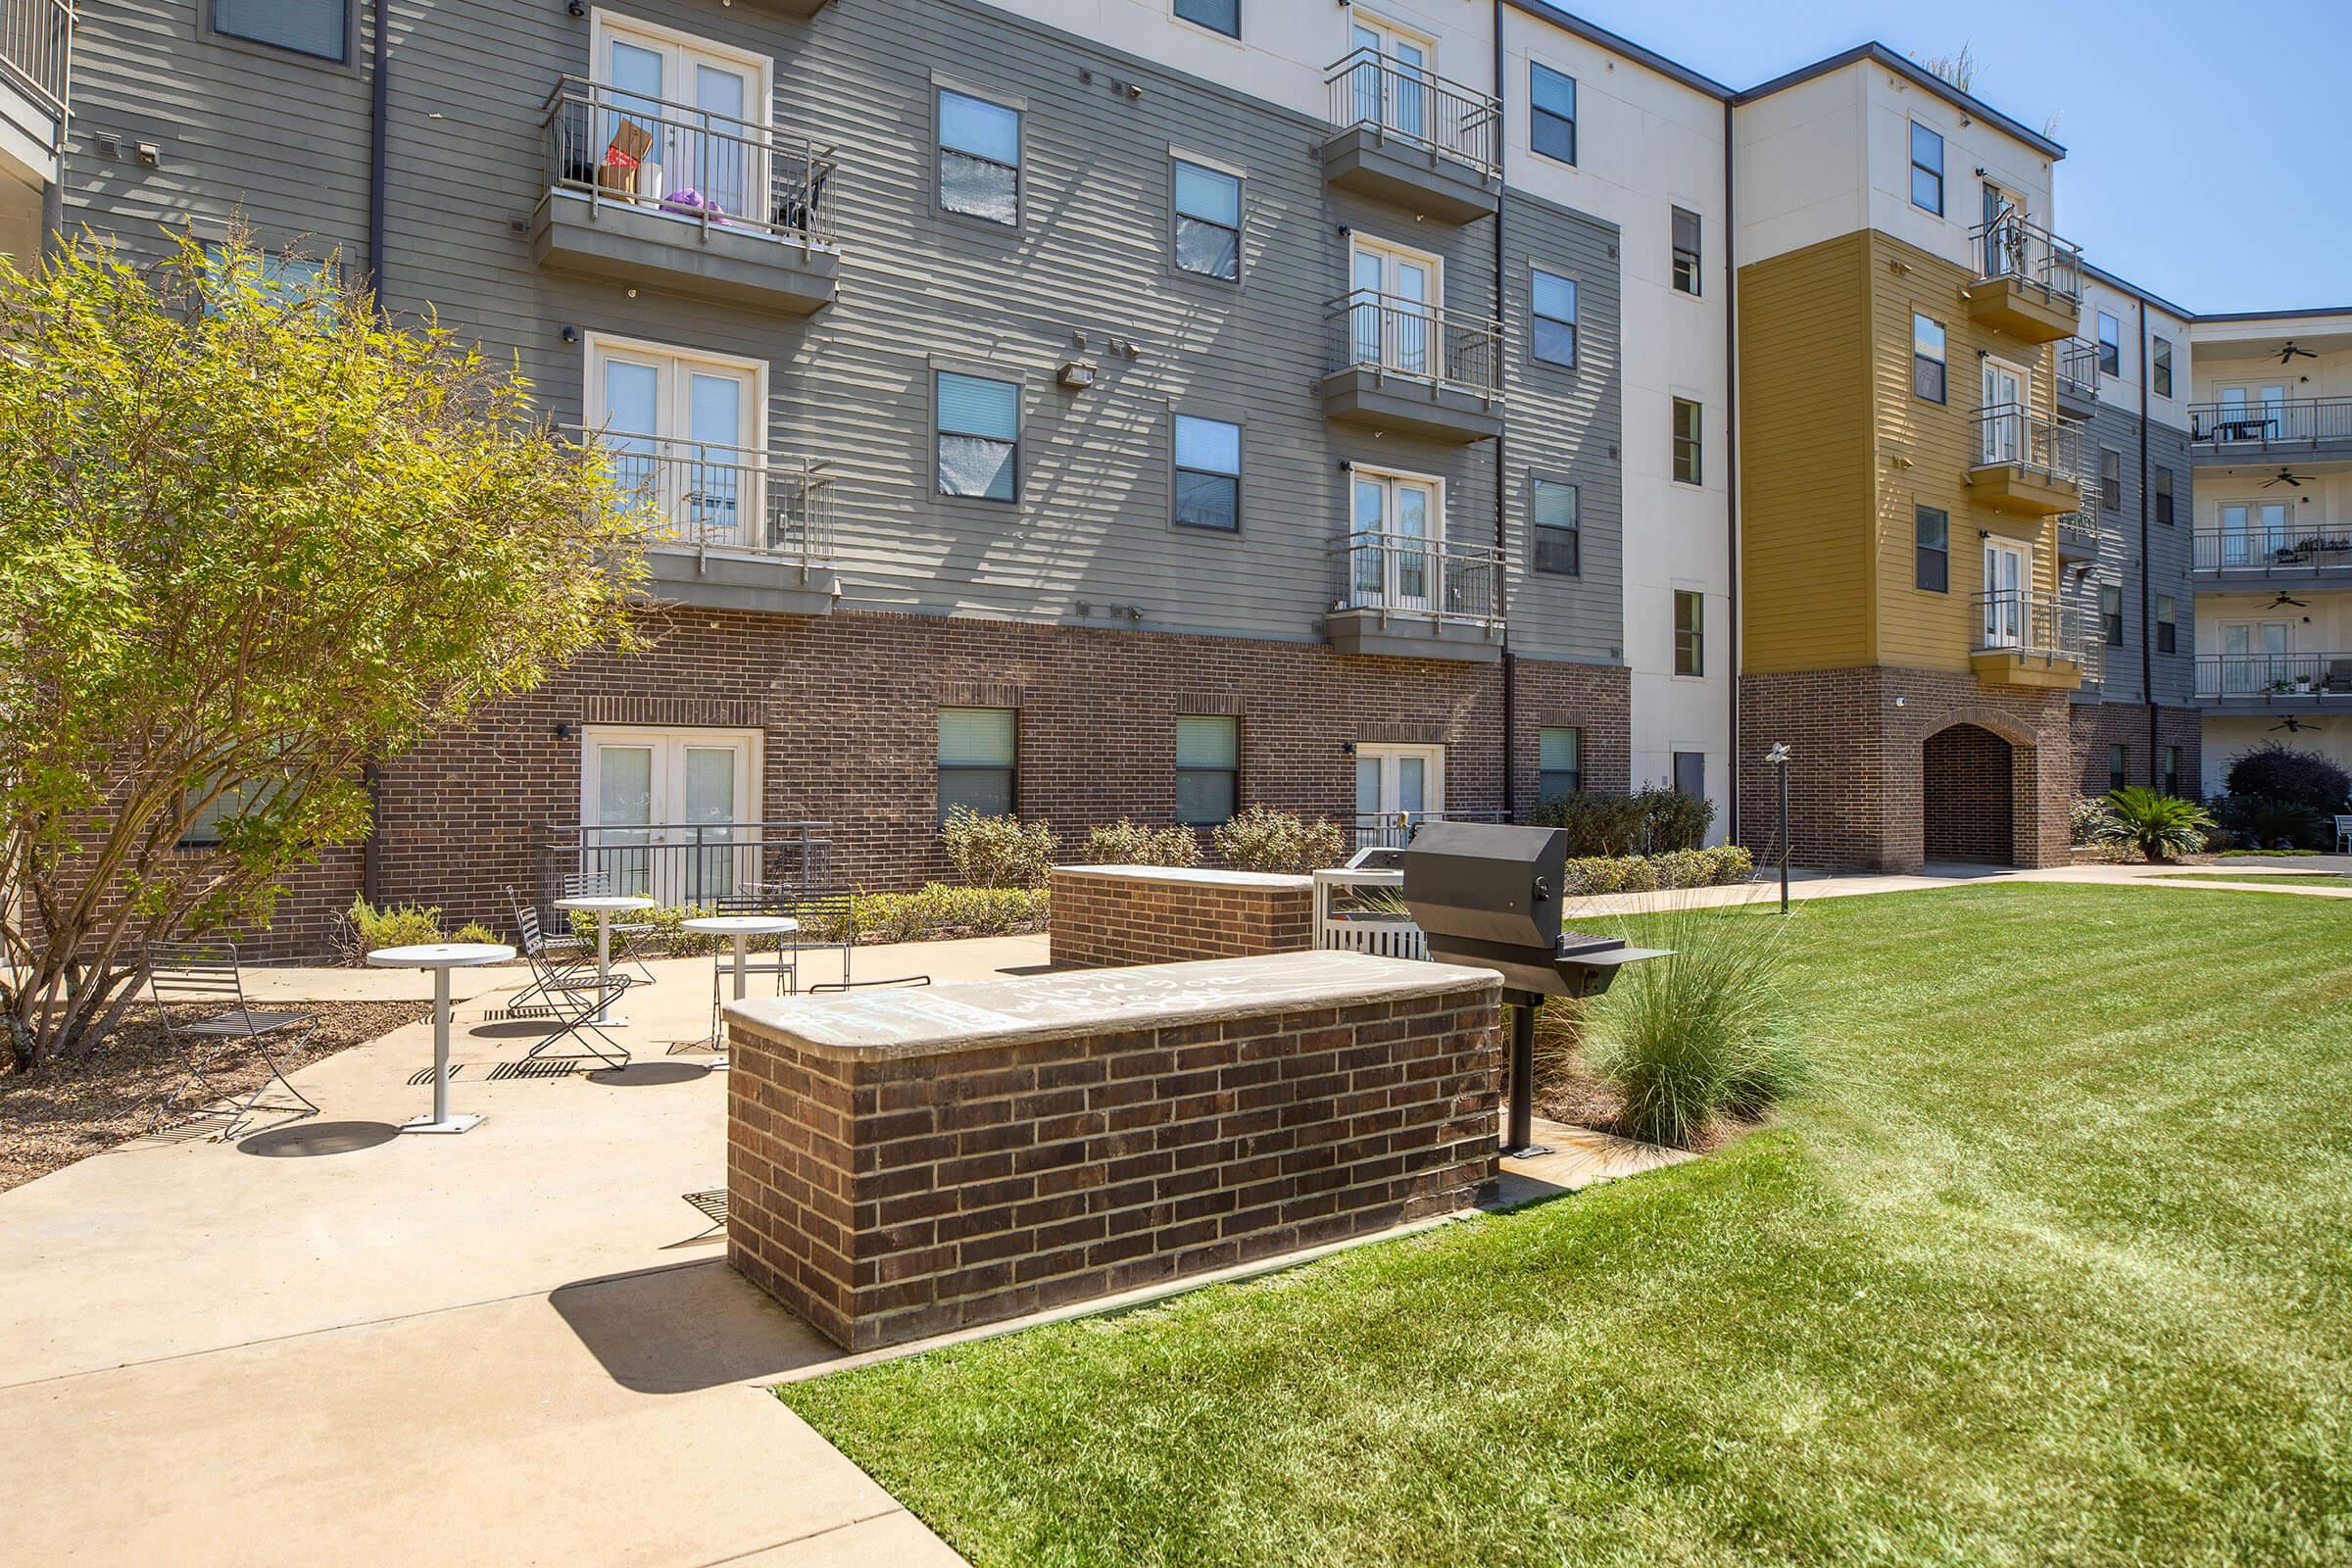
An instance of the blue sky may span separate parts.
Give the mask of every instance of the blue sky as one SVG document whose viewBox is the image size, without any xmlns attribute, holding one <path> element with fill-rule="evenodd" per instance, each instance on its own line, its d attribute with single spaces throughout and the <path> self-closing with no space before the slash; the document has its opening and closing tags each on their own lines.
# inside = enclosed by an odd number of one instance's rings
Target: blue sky
<svg viewBox="0 0 2352 1568">
<path fill-rule="evenodd" d="M 1735 87 L 1747 87 L 1873 37 L 1905 55 L 1949 54 L 1969 43 L 1977 60 L 1976 96 L 2035 129 L 2059 115 L 2054 137 L 2069 149 L 2058 174 L 2058 227 L 2097 265 L 2195 312 L 2222 312 L 2352 304 L 2352 0 L 2265 0 L 2256 6 L 2204 0 L 1982 0 L 1966 5 L 1906 0 L 1560 0 L 1572 12 Z"/>
</svg>

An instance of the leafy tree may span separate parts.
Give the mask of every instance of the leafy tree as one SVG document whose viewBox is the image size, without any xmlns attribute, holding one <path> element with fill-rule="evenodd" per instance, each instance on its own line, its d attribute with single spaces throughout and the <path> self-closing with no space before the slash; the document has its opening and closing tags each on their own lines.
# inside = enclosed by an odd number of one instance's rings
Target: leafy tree
<svg viewBox="0 0 2352 1568">
<path fill-rule="evenodd" d="M 2101 841 L 2136 845 L 2148 861 L 2164 861 L 2179 854 L 2192 854 L 2204 848 L 2207 834 L 2215 825 L 2213 817 L 2198 805 L 2143 786 L 2130 786 L 2110 792 L 2106 799 L 2110 820 L 2094 829 Z"/>
<path fill-rule="evenodd" d="M 2331 814 L 2345 809 L 2348 797 L 2352 797 L 2352 774 L 2322 753 L 2267 742 L 2232 757 L 2225 777 L 2225 788 L 2230 796 L 2300 805 L 2317 813 Z"/>
<path fill-rule="evenodd" d="M 490 700 L 524 691 L 591 645 L 634 646 L 625 603 L 644 573 L 627 506 L 601 460 L 530 413 L 528 382 L 428 320 L 404 329 L 379 318 L 367 292 L 272 271 L 241 232 L 214 251 L 183 239 L 166 261 L 141 270 L 87 234 L 28 273 L 0 266 L 0 1039 L 18 1069 L 106 1032 L 130 999 L 142 941 L 268 920 L 288 871 L 368 830 L 364 770 Z"/>
</svg>

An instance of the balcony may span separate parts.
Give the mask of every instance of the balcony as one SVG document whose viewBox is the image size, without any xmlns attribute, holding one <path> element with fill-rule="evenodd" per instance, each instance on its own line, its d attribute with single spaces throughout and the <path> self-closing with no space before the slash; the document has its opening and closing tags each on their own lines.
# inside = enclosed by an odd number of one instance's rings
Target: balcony
<svg viewBox="0 0 2352 1568">
<path fill-rule="evenodd" d="M 2032 344 L 2050 343 L 2074 335 L 2080 317 L 2082 261 L 2080 249 L 2011 211 L 1971 231 L 1981 264 L 1981 275 L 1964 290 L 1973 319 Z"/>
<path fill-rule="evenodd" d="M 836 594 L 832 559 L 834 507 L 829 468 L 821 463 L 776 461 L 763 453 L 701 442 L 603 430 L 581 436 L 607 453 L 615 486 L 626 493 L 631 511 L 643 520 L 654 595 L 703 607 L 802 614 L 829 614 Z"/>
<path fill-rule="evenodd" d="M 1498 436 L 1502 426 L 1498 329 L 1492 320 L 1463 318 L 1423 303 L 1359 288 L 1330 303 L 1326 313 L 1334 336 L 1337 367 L 1322 382 L 1326 416 L 1333 420 L 1462 445 Z"/>
<path fill-rule="evenodd" d="M 542 106 L 547 190 L 532 220 L 531 245 L 537 264 L 612 281 L 653 286 L 790 317 L 809 316 L 834 300 L 840 254 L 833 242 L 832 183 L 838 168 L 831 149 L 771 127 L 566 76 Z"/>
<path fill-rule="evenodd" d="M 1500 595 L 1501 558 L 1494 548 L 1390 532 L 1357 531 L 1333 543 L 1335 597 L 1323 626 L 1330 642 L 1339 654 L 1495 662 L 1499 659 L 1503 629 Z"/>
<path fill-rule="evenodd" d="M 2047 595 L 2008 591 L 1975 595 L 1976 634 L 1971 656 L 1972 669 L 1987 685 L 2045 689 L 2072 690 L 2082 685 L 2087 674 L 2095 679 L 2097 620 L 2085 606 Z"/>
<path fill-rule="evenodd" d="M 2280 711 L 2310 711 L 2328 709 L 2352 710 L 2352 652 L 2326 653 L 2199 655 L 2195 662 L 2195 696 L 2208 711 L 2248 714 Z"/>
<path fill-rule="evenodd" d="M 72 49 L 77 15 L 69 0 L 0 0 L 0 172 L 15 172 L 24 183 L 39 187 L 54 183 L 67 118 Z"/>
<path fill-rule="evenodd" d="M 2082 502 L 2076 511 L 2058 515 L 2056 531 L 2057 552 L 2062 563 L 2092 563 L 2098 559 L 2106 535 L 2099 519 L 2099 488 L 2094 480 L 2082 485 Z"/>
<path fill-rule="evenodd" d="M 2095 415 L 2101 373 L 2098 345 L 2086 340 L 2071 337 L 2057 346 L 2055 374 L 2056 410 L 2062 417 L 2080 420 L 2088 419 Z"/>
<path fill-rule="evenodd" d="M 2289 527 L 2249 526 L 2235 529 L 2199 529 L 2192 534 L 2191 573 L 2204 583 L 2223 583 L 2242 578 L 2267 583 L 2316 582 L 2324 579 L 2352 578 L 2352 524 L 2320 525 L 2301 524 Z"/>
<path fill-rule="evenodd" d="M 1968 479 L 1974 499 L 1984 506 L 2013 516 L 2034 518 L 2079 511 L 2093 486 L 2086 471 L 2081 430 L 2034 414 L 2014 403 L 1985 408 L 1980 415 L 1980 440 Z M 2038 526 L 2018 531 L 2038 533 Z"/>
<path fill-rule="evenodd" d="M 1500 189 L 1500 107 L 1495 99 L 1364 47 L 1343 58 L 1327 72 L 1328 114 L 1335 130 L 1321 148 L 1325 179 L 1331 184 L 1441 222 L 1465 223 L 1494 213 Z"/>
<path fill-rule="evenodd" d="M 2190 406 L 2192 454 L 2201 461 L 2241 463 L 2295 456 L 2319 459 L 2352 459 L 2352 397 L 2204 403 Z"/>
</svg>

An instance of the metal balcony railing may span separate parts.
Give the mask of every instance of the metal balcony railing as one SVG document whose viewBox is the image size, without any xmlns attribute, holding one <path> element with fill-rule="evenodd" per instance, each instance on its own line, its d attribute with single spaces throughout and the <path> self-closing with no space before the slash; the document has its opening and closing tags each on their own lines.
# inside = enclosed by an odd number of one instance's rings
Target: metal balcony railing
<svg viewBox="0 0 2352 1568">
<path fill-rule="evenodd" d="M 2061 546 L 2073 552 L 2095 557 L 2104 539 L 2105 531 L 2100 521 L 2100 493 L 2097 480 L 2083 484 L 2082 504 L 2077 510 L 2057 516 L 2057 530 Z"/>
<path fill-rule="evenodd" d="M 2056 482 L 2083 486 L 2095 483 L 2095 476 L 2087 467 L 2082 431 L 2078 426 L 2037 415 L 2017 404 L 2000 404 L 1981 410 L 1978 466 L 2017 465 Z"/>
<path fill-rule="evenodd" d="M 817 461 L 773 459 L 763 452 L 711 443 L 606 430 L 581 434 L 607 452 L 615 485 L 627 494 L 630 509 L 643 518 L 648 539 L 657 544 L 755 551 L 794 561 L 806 568 L 831 564 L 835 507 L 828 465 Z"/>
<path fill-rule="evenodd" d="M 1335 610 L 1376 610 L 1389 616 L 1468 623 L 1494 628 L 1500 624 L 1500 553 L 1492 546 L 1468 545 L 1393 532 L 1358 530 L 1336 540 L 1332 548 L 1336 579 Z"/>
<path fill-rule="evenodd" d="M 1498 175 L 1500 109 L 1496 100 L 1422 68 L 1405 64 L 1367 46 L 1345 56 L 1327 72 L 1329 117 L 1336 128 L 1343 131 L 1359 127 L 1464 164 L 1486 177 Z"/>
<path fill-rule="evenodd" d="M 766 822 L 658 822 L 597 825 L 560 824 L 546 828 L 534 873 L 541 903 L 564 896 L 578 878 L 597 881 L 613 894 L 653 898 L 660 905 L 730 912 L 790 910 L 796 900 L 831 885 L 831 825 L 822 821 L 779 820 Z"/>
<path fill-rule="evenodd" d="M 760 233 L 805 244 L 831 244 L 835 232 L 830 187 L 838 167 L 833 149 L 772 126 L 627 91 L 580 77 L 564 76 L 545 100 L 543 124 L 549 187 L 710 226 Z"/>
<path fill-rule="evenodd" d="M 2323 525 L 2303 524 L 2286 527 L 2246 526 L 2242 528 L 2203 529 L 2193 532 L 2191 570 L 2221 572 L 2240 571 L 2259 572 L 2281 568 L 2306 568 L 2352 571 L 2352 524 Z"/>
<path fill-rule="evenodd" d="M 2286 400 L 2209 402 L 2190 406 L 2192 443 L 2263 451 L 2299 450 L 2333 442 L 2352 443 L 2352 396 Z"/>
<path fill-rule="evenodd" d="M 2195 662 L 2195 693 L 2201 699 L 2271 703 L 2323 700 L 2352 705 L 2352 652 L 2198 655 Z"/>
<path fill-rule="evenodd" d="M 2101 377 L 2098 344 L 2079 338 L 2069 338 L 2058 344 L 2056 354 L 2056 377 L 2061 389 L 2086 400 L 2095 400 Z"/>
<path fill-rule="evenodd" d="M 60 122 L 61 136 L 70 87 L 70 67 L 76 13 L 70 0 L 0 0 L 0 80 L 19 89 Z"/>
<path fill-rule="evenodd" d="M 2082 664 L 2091 662 L 2098 630 L 2095 612 L 2088 605 L 2052 595 L 2019 591 L 1994 591 L 1974 595 L 1977 629 L 1974 653 L 2000 652 Z"/>
<path fill-rule="evenodd" d="M 1450 809 L 1445 810 L 1359 812 L 1353 816 L 1349 839 L 1354 851 L 1369 848 L 1404 848 L 1424 822 L 1462 821 L 1499 823 L 1507 819 L 1499 809 Z M 1400 878 L 1395 885 L 1399 887 L 1401 873 L 1384 873 Z"/>
<path fill-rule="evenodd" d="M 1330 302 L 1326 309 L 1336 336 L 1337 369 L 1357 368 L 1466 393 L 1494 403 L 1501 400 L 1499 333 L 1494 321 L 1462 318 L 1433 305 L 1360 288 Z"/>
<path fill-rule="evenodd" d="M 2028 220 L 2023 215 L 2011 210 L 1972 230 L 1983 278 L 2012 278 L 2034 286 L 2054 302 L 2079 301 L 2082 293 L 2082 253 L 2078 246 Z"/>
</svg>

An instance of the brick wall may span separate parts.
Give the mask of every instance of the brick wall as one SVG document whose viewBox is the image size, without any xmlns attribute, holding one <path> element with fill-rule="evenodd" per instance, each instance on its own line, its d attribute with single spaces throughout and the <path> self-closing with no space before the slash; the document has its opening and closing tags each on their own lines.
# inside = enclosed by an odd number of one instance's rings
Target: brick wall
<svg viewBox="0 0 2352 1568">
<path fill-rule="evenodd" d="M 1342 954 L 1240 961 L 1291 965 L 1341 959 L 1411 976 L 1409 986 L 1342 984 L 1311 997 L 1161 1015 L 1146 1027 L 1118 1015 L 1061 1038 L 893 1053 L 812 1038 L 810 1003 L 730 1007 L 729 1257 L 740 1271 L 834 1341 L 855 1350 L 916 1339 L 1337 1241 L 1466 1206 L 1495 1174 L 1500 1076 L 1498 982 L 1486 973 Z M 1227 962 L 1121 972 L 1200 981 L 1238 970 Z M 973 1003 L 990 987 L 937 987 L 926 1000 Z M 1030 988 L 1102 982 L 1077 974 L 1012 983 Z"/>
<path fill-rule="evenodd" d="M 1742 750 L 1740 765 L 1742 840 L 1762 858 L 1777 852 L 1777 782 L 1763 756 L 1775 741 L 1790 744 L 1791 860 L 1798 865 L 1827 870 L 1916 870 L 1929 858 L 1925 757 L 1928 738 L 1956 724 L 1973 724 L 2011 746 L 2009 863 L 2044 866 L 2068 861 L 2068 809 L 2075 793 L 2079 763 L 2066 693 L 1991 686 L 1962 673 L 1873 667 L 1743 675 L 1740 679 Z M 1938 810 L 1950 809 L 1957 797 L 1947 796 Z"/>
<path fill-rule="evenodd" d="M 1311 946 L 1312 881 L 1304 876 L 1278 877 L 1229 872 L 1171 873 L 1139 867 L 1056 867 L 1050 876 L 1050 931 L 1052 962 L 1058 967 L 1103 967 L 1244 956 L 1303 951 Z"/>
<path fill-rule="evenodd" d="M 2197 710 L 2160 706 L 2156 709 L 2157 752 L 2150 754 L 2148 706 L 2132 703 L 2082 703 L 2076 705 L 2071 718 L 2078 759 L 2079 792 L 2089 799 L 2105 795 L 2110 788 L 2110 745 L 2121 744 L 2126 748 L 2127 783 L 2161 787 L 2162 747 L 2179 747 L 2178 793 L 2193 799 L 2201 794 L 2202 764 L 2202 715 Z"/>
<path fill-rule="evenodd" d="M 2014 748 L 1999 736 L 1975 724 L 1956 724 L 1928 736 L 1922 746 L 1923 853 L 1928 860 L 2008 864 L 2013 858 Z"/>
</svg>

